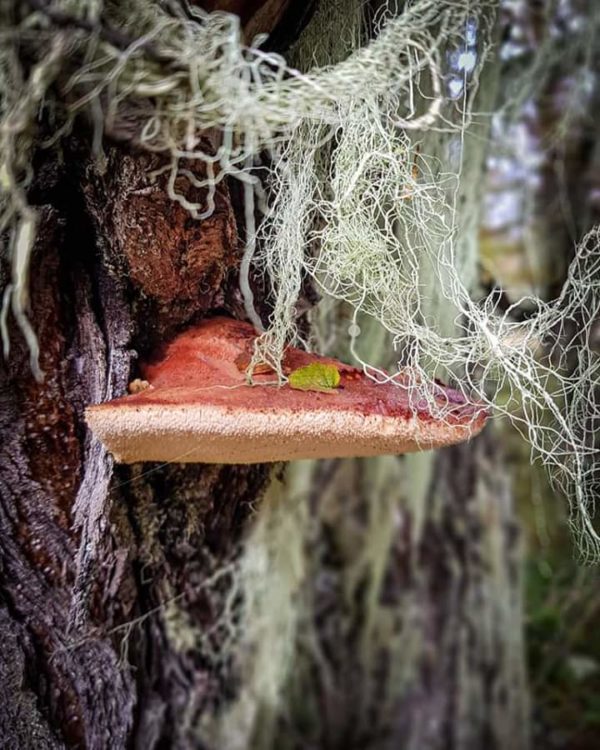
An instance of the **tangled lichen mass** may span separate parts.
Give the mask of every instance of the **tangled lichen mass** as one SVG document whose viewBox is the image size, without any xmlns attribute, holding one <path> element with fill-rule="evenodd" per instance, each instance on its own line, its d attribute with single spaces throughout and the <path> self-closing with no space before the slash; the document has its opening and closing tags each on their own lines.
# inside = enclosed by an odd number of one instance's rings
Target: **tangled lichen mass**
<svg viewBox="0 0 600 750">
<path fill-rule="evenodd" d="M 0 321 L 5 357 L 8 353 L 9 311 L 29 344 L 34 373 L 40 376 L 35 323 L 28 318 L 28 264 L 35 238 L 36 214 L 27 201 L 34 152 L 49 139 L 39 123 L 54 123 L 54 143 L 71 130 L 75 117 L 86 114 L 93 126 L 92 146 L 99 154 L 104 132 L 165 155 L 169 195 L 200 221 L 213 211 L 216 184 L 231 177 L 243 183 L 247 239 L 241 264 L 240 285 L 249 319 L 261 330 L 252 364 L 267 362 L 278 374 L 285 346 L 299 341 L 296 304 L 306 275 L 326 294 L 350 304 L 356 315 L 349 336 L 359 361 L 358 314 L 374 317 L 393 337 L 402 376 L 385 374 L 366 361 L 360 362 L 373 377 L 391 379 L 442 418 L 445 407 L 431 397 L 434 378 L 457 381 L 464 398 L 487 402 L 512 420 L 530 442 L 534 455 L 546 463 L 555 481 L 572 500 L 584 555 L 598 557 L 600 539 L 593 525 L 593 495 L 598 485 L 598 450 L 593 438 L 600 417 L 596 394 L 600 364 L 588 336 L 600 312 L 600 230 L 592 230 L 581 241 L 561 296 L 554 302 L 527 299 L 535 314 L 523 322 L 514 315 L 521 303 L 500 312 L 497 295 L 480 300 L 463 262 L 464 248 L 473 237 L 472 202 L 461 203 L 471 147 L 466 139 L 485 139 L 489 115 L 477 109 L 479 79 L 495 50 L 492 32 L 496 3 L 418 0 L 405 3 L 398 12 L 392 2 L 378 15 L 376 36 L 339 63 L 300 73 L 280 56 L 243 42 L 237 17 L 178 5 L 130 1 L 65 0 L 49 3 L 20 3 L 2 12 L 5 31 L 0 65 L 1 107 L 0 227 L 6 236 L 11 277 L 4 290 Z M 269 321 L 260 320 L 253 301 L 252 276 L 264 273 L 275 295 Z M 444 322 L 436 318 L 436 303 L 426 295 L 431 276 L 446 313 Z M 182 184 L 207 191 L 202 204 L 188 198 Z M 32 63 L 24 70 L 16 45 L 27 48 Z"/>
</svg>

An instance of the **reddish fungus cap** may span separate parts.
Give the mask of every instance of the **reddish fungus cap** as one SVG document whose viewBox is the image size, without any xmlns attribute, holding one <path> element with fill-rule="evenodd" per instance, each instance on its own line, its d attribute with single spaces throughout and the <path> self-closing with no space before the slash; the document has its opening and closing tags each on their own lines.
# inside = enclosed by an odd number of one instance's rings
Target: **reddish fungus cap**
<svg viewBox="0 0 600 750">
<path fill-rule="evenodd" d="M 485 408 L 466 403 L 461 394 L 444 386 L 436 386 L 435 397 L 444 408 L 444 419 L 432 417 L 427 400 L 412 406 L 407 391 L 395 385 L 375 383 L 359 370 L 337 361 L 289 347 L 282 365 L 286 373 L 315 362 L 337 366 L 341 383 L 334 393 L 298 390 L 273 384 L 275 374 L 263 371 L 254 376 L 254 385 L 246 385 L 244 369 L 252 354 L 255 331 L 251 325 L 222 317 L 207 320 L 173 340 L 160 360 L 144 365 L 142 375 L 150 387 L 112 401 L 87 408 L 86 421 L 119 462 L 163 461 L 221 463 L 253 463 L 303 459 L 397 454 L 426 450 L 464 441 L 480 432 L 488 416 Z"/>
</svg>

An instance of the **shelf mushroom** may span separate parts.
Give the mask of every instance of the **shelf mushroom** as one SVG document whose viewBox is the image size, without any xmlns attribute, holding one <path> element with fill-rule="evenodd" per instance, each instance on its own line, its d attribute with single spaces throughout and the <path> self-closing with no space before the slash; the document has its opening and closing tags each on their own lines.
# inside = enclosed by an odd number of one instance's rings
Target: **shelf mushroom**
<svg viewBox="0 0 600 750">
<path fill-rule="evenodd" d="M 119 463 L 151 462 L 252 463 L 305 459 L 400 454 L 446 446 L 467 440 L 481 431 L 487 418 L 486 408 L 470 404 L 456 391 L 436 384 L 434 398 L 445 405 L 443 418 L 432 415 L 428 398 L 411 405 L 408 391 L 391 383 L 377 383 L 352 366 L 291 347 L 286 350 L 283 367 L 290 380 L 283 385 L 274 384 L 274 372 L 255 372 L 252 385 L 246 383 L 245 369 L 251 357 L 256 334 L 251 324 L 216 316 L 174 338 L 160 359 L 142 367 L 143 380 L 135 381 L 132 394 L 86 409 L 86 421 Z"/>
</svg>

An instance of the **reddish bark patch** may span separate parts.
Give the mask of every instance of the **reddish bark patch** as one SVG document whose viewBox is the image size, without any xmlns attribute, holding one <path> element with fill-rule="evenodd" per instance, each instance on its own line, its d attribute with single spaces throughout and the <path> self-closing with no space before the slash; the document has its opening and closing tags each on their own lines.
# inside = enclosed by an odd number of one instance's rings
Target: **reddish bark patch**
<svg viewBox="0 0 600 750">
<path fill-rule="evenodd" d="M 202 0 L 198 5 L 209 11 L 223 11 L 234 14 L 240 17 L 246 39 L 249 43 L 258 33 L 270 33 L 277 25 L 290 5 L 290 0 Z"/>
<path fill-rule="evenodd" d="M 191 306 L 194 311 L 208 309 L 227 272 L 239 263 L 237 230 L 225 182 L 217 186 L 214 211 L 208 218 L 200 220 L 193 218 L 188 210 L 167 195 L 168 174 L 159 175 L 153 182 L 149 174 L 155 166 L 150 159 L 146 159 L 147 173 L 139 172 L 140 156 L 136 158 L 137 179 L 132 182 L 125 180 L 126 187 L 114 204 L 114 220 L 118 233 L 122 252 L 127 261 L 130 280 L 146 295 L 154 299 L 163 307 L 175 302 L 180 307 Z M 191 202 L 206 205 L 208 191 L 193 187 L 184 176 L 176 180 L 175 189 Z M 195 162 L 185 166 L 199 178 L 203 178 L 200 165 Z M 122 168 L 127 169 L 127 157 Z"/>
</svg>

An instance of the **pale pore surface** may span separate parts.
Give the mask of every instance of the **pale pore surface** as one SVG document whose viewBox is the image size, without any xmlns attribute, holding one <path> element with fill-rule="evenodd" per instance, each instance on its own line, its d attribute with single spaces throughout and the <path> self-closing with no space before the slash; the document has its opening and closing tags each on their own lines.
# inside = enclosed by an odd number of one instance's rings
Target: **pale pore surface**
<svg viewBox="0 0 600 750">
<path fill-rule="evenodd" d="M 119 463 L 150 461 L 225 463 L 235 464 L 284 461 L 314 458 L 333 458 L 405 453 L 436 448 L 460 442 L 477 434 L 483 426 L 483 420 L 451 425 L 420 420 L 417 416 L 407 419 L 339 412 L 318 411 L 302 414 L 274 409 L 269 412 L 247 412 L 243 414 L 219 407 L 194 405 L 129 407 L 124 405 L 91 407 L 85 413 L 88 424 L 109 449 Z"/>
</svg>

